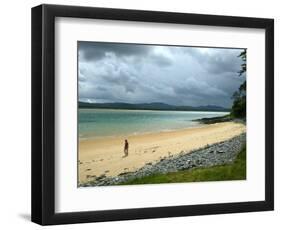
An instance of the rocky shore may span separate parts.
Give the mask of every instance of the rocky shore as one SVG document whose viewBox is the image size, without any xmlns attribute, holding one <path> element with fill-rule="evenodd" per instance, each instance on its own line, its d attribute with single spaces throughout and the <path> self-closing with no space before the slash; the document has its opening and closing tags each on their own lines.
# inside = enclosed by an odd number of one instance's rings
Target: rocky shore
<svg viewBox="0 0 281 230">
<path fill-rule="evenodd" d="M 229 122 L 231 121 L 239 123 L 246 124 L 246 118 L 233 118 L 229 115 L 225 115 L 227 116 L 214 117 L 210 118 L 204 118 L 192 120 L 198 122 L 202 124 L 212 124 L 225 122 Z"/>
<path fill-rule="evenodd" d="M 233 162 L 243 146 L 246 142 L 246 134 L 244 133 L 231 139 L 223 142 L 211 145 L 208 145 L 201 149 L 196 150 L 191 152 L 181 152 L 174 157 L 171 152 L 168 157 L 161 158 L 158 162 L 154 163 L 147 163 L 145 166 L 134 172 L 126 172 L 122 173 L 115 177 L 108 177 L 104 175 L 97 177 L 91 181 L 84 184 L 79 184 L 79 187 L 101 186 L 108 185 L 117 185 L 136 178 L 140 178 L 151 175 L 160 173 L 163 174 L 170 172 L 175 172 L 183 170 L 186 170 L 203 167 L 208 167 L 220 165 L 229 164 Z"/>
</svg>

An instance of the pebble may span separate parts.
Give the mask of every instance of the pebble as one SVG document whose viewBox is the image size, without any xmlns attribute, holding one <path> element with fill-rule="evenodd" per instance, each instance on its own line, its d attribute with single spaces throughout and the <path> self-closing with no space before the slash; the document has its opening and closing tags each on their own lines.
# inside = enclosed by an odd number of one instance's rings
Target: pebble
<svg viewBox="0 0 281 230">
<path fill-rule="evenodd" d="M 94 178 L 94 180 L 84 184 L 80 184 L 81 187 L 96 186 L 109 185 L 114 185 L 126 182 L 126 181 L 151 175 L 157 173 L 177 172 L 178 171 L 204 167 L 208 167 L 230 163 L 234 162 L 238 153 L 246 142 L 246 134 L 244 133 L 229 140 L 219 143 L 211 145 L 208 145 L 201 149 L 196 150 L 191 152 L 186 152 L 182 151 L 177 155 L 171 155 L 165 158 L 161 158 L 158 162 L 154 163 L 147 163 L 141 168 L 134 172 L 125 172 L 121 173 L 116 177 L 107 177 L 103 173 L 101 176 Z"/>
</svg>

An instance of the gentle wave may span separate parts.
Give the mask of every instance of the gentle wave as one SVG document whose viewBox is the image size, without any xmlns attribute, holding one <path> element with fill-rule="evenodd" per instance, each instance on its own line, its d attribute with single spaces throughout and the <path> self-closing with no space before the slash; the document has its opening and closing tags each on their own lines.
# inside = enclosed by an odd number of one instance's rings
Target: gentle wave
<svg viewBox="0 0 281 230">
<path fill-rule="evenodd" d="M 171 111 L 133 110 L 128 110 L 84 109 L 79 109 L 79 138 L 82 140 L 91 138 L 110 137 L 134 135 L 159 132 L 164 132 L 198 126 L 201 125 L 197 122 L 192 121 L 194 120 L 207 117 L 213 117 L 222 116 L 228 114 L 227 112 L 209 112 L 187 111 Z"/>
</svg>

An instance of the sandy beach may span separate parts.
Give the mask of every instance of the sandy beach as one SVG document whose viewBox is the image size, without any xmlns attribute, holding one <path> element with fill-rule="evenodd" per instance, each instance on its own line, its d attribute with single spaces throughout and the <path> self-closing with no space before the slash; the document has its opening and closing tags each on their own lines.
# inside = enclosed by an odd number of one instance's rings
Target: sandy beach
<svg viewBox="0 0 281 230">
<path fill-rule="evenodd" d="M 89 140 L 79 140 L 78 168 L 79 184 L 85 183 L 92 180 L 96 177 L 103 175 L 110 176 L 116 176 L 121 173 L 134 171 L 142 167 L 147 163 L 152 162 L 156 162 L 165 157 L 179 154 L 183 151 L 186 152 L 201 148 L 205 146 L 227 140 L 244 132 L 246 132 L 246 126 L 240 123 L 230 122 L 222 122 L 224 123 L 219 123 L 172 131 L 137 135 L 128 136 L 112 137 Z M 124 140 L 127 139 L 129 143 L 129 156 L 124 158 Z"/>
</svg>

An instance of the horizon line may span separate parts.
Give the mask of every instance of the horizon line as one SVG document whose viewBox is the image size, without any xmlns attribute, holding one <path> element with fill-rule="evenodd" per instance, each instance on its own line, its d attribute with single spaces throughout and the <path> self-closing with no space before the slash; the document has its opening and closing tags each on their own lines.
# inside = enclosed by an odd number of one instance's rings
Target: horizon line
<svg viewBox="0 0 281 230">
<path fill-rule="evenodd" d="M 123 104 L 140 105 L 141 104 L 164 104 L 170 106 L 180 107 L 184 106 L 189 107 L 202 107 L 213 106 L 222 108 L 227 109 L 232 109 L 230 108 L 218 105 L 212 104 L 199 105 L 195 106 L 189 105 L 176 105 L 170 104 L 163 102 L 146 102 L 138 103 L 122 102 L 94 102 L 82 101 L 78 100 L 78 104 L 80 102 L 84 103 L 93 104 Z"/>
</svg>

